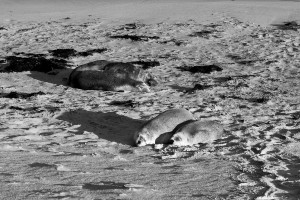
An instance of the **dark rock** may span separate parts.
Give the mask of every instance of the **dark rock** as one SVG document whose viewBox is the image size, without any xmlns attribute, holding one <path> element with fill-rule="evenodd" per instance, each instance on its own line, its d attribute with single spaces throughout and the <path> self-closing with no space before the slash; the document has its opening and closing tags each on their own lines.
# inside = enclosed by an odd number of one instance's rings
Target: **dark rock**
<svg viewBox="0 0 300 200">
<path fill-rule="evenodd" d="M 31 30 L 35 28 L 23 28 L 25 29 L 20 29 L 16 32 L 19 33 L 26 32 Z"/>
<path fill-rule="evenodd" d="M 196 85 L 192 88 L 193 91 L 198 90 L 203 90 L 208 88 L 212 86 L 198 84 L 194 84 Z"/>
<path fill-rule="evenodd" d="M 204 27 L 214 28 L 222 26 L 223 25 L 213 24 L 208 24 L 203 26 L 206 26 Z"/>
<path fill-rule="evenodd" d="M 300 25 L 295 21 L 288 21 L 290 22 L 285 22 L 282 24 L 271 24 L 281 30 L 289 30 L 298 31 L 296 30 L 300 29 Z"/>
<path fill-rule="evenodd" d="M 261 149 L 260 149 L 256 147 L 252 147 L 251 149 L 253 153 L 254 152 L 256 154 L 260 154 L 261 153 Z"/>
<path fill-rule="evenodd" d="M 128 101 L 113 101 L 108 105 L 122 106 L 127 107 L 131 107 L 133 108 L 137 106 L 138 104 L 138 103 L 131 100 L 126 100 Z"/>
<path fill-rule="evenodd" d="M 42 136 L 49 136 L 55 134 L 52 132 L 43 132 L 38 135 Z"/>
<path fill-rule="evenodd" d="M 11 92 L 8 94 L 4 95 L 5 98 L 19 98 L 26 99 L 34 96 L 41 95 L 45 95 L 45 93 L 40 91 L 39 92 L 33 93 L 25 93 Z"/>
<path fill-rule="evenodd" d="M 282 140 L 286 140 L 287 139 L 286 136 L 285 136 L 281 134 L 277 133 L 273 135 L 273 136 L 278 138 Z"/>
<path fill-rule="evenodd" d="M 144 26 L 146 25 L 139 23 L 127 23 L 129 24 L 125 24 L 120 26 L 116 29 L 114 30 L 117 31 L 126 31 L 135 30 Z"/>
<path fill-rule="evenodd" d="M 55 50 L 51 50 L 49 51 L 53 56 L 67 59 L 68 58 L 74 56 L 76 56 L 77 52 L 76 50 L 72 49 L 57 49 Z"/>
<path fill-rule="evenodd" d="M 244 98 L 237 96 L 234 95 L 230 96 L 220 95 L 220 98 L 224 99 L 227 98 L 237 99 L 241 100 L 245 100 L 252 103 L 265 103 L 270 99 L 264 98 L 266 97 L 258 98 Z"/>
<path fill-rule="evenodd" d="M 46 54 L 36 54 L 32 53 L 18 52 L 14 52 L 14 56 L 15 55 L 21 56 L 20 55 L 24 57 L 32 57 L 37 58 L 42 57 L 46 57 Z"/>
<path fill-rule="evenodd" d="M 219 31 L 213 30 L 203 30 L 201 31 L 195 32 L 189 35 L 189 36 L 194 37 L 203 37 L 201 38 L 209 39 L 209 37 L 214 33 Z"/>
<path fill-rule="evenodd" d="M 229 54 L 225 57 L 227 57 L 235 61 L 244 59 L 240 56 L 236 54 Z"/>
<path fill-rule="evenodd" d="M 142 65 L 140 66 L 144 69 L 147 69 L 158 66 L 161 64 L 157 61 L 130 61 L 132 62 L 127 62 L 134 65 Z"/>
<path fill-rule="evenodd" d="M 125 187 L 126 183 L 122 183 L 108 182 L 102 182 L 98 184 L 87 183 L 82 186 L 83 189 L 94 190 L 106 190 L 123 189 L 127 189 L 129 188 Z"/>
<path fill-rule="evenodd" d="M 141 36 L 135 35 L 112 35 L 114 36 L 110 36 L 110 38 L 117 39 L 129 39 L 133 41 L 148 41 L 152 39 L 155 39 L 156 40 L 160 38 L 157 36 L 147 36 L 139 35 Z"/>
<path fill-rule="evenodd" d="M 120 27 L 118 30 L 134 30 L 138 28 L 139 27 L 144 26 L 141 24 L 133 23 L 130 23 L 126 24 Z"/>
<path fill-rule="evenodd" d="M 60 111 L 60 108 L 59 107 L 49 106 L 45 106 L 45 108 L 48 112 L 53 113 L 57 111 Z"/>
<path fill-rule="evenodd" d="M 132 150 L 122 149 L 124 150 L 120 150 L 120 153 L 123 154 L 132 154 L 135 152 Z"/>
<path fill-rule="evenodd" d="M 16 106 L 10 106 L 9 109 L 18 110 L 22 111 L 20 110 L 24 111 L 22 110 L 24 109 Z"/>
<path fill-rule="evenodd" d="M 1 60 L 0 64 L 4 63 L 3 64 L 0 69 L 0 72 L 12 72 L 33 71 L 37 71 L 47 73 L 56 70 L 65 69 L 69 65 L 66 59 L 73 56 L 87 56 L 91 55 L 95 53 L 101 53 L 108 50 L 105 48 L 100 49 L 91 49 L 86 51 L 80 52 L 75 51 L 77 50 L 71 49 L 59 49 L 48 51 L 56 58 L 46 58 L 47 55 L 43 54 L 36 54 L 20 52 L 14 54 L 18 56 L 9 56 L 4 59 L 6 60 Z"/>
<path fill-rule="evenodd" d="M 102 53 L 108 50 L 105 48 L 101 48 L 103 49 L 93 49 L 81 52 L 77 52 L 76 55 L 80 56 L 84 56 L 84 57 L 92 55 L 95 53 Z"/>
<path fill-rule="evenodd" d="M 298 111 L 299 112 L 292 113 L 292 119 L 296 120 L 300 119 L 300 112 Z"/>
<path fill-rule="evenodd" d="M 34 112 L 44 112 L 38 107 L 31 107 L 23 108 L 15 106 L 10 106 L 9 109 L 17 110 L 21 111 Z"/>
<path fill-rule="evenodd" d="M 31 167 L 36 168 L 57 168 L 57 166 L 52 164 L 40 163 L 36 162 L 28 165 Z"/>
<path fill-rule="evenodd" d="M 66 63 L 68 63 L 64 60 L 58 59 L 51 58 L 53 59 L 47 59 L 44 57 L 37 55 L 35 55 L 30 57 L 26 57 L 10 56 L 6 57 L 7 63 L 8 63 L 6 67 L 3 67 L 0 71 L 1 72 L 15 72 L 30 71 L 34 71 L 45 72 L 45 73 L 58 69 L 65 69 L 66 67 Z"/>
<path fill-rule="evenodd" d="M 250 102 L 255 103 L 266 103 L 269 99 L 263 97 L 261 98 L 254 98 L 246 99 Z"/>
<path fill-rule="evenodd" d="M 277 60 L 269 60 L 264 63 L 267 65 L 269 65 L 273 63 L 278 62 Z"/>
<path fill-rule="evenodd" d="M 124 27 L 125 29 L 129 29 L 132 30 L 137 28 L 139 26 L 135 23 L 127 23 L 129 24 L 125 24 Z"/>
<path fill-rule="evenodd" d="M 229 76 L 227 77 L 218 77 L 214 78 L 215 82 L 219 83 L 223 83 L 228 81 L 233 80 L 233 78 Z"/>
<path fill-rule="evenodd" d="M 207 74 L 211 73 L 215 71 L 220 71 L 224 70 L 220 67 L 216 65 L 203 65 L 201 66 L 185 67 L 179 67 L 177 68 L 181 70 L 182 71 L 188 71 L 192 73 L 207 73 Z"/>
<path fill-rule="evenodd" d="M 172 43 L 173 43 L 177 46 L 180 46 L 185 42 L 174 39 L 171 39 L 169 40 L 160 41 L 159 43 L 163 44 Z"/>
<path fill-rule="evenodd" d="M 106 48 L 102 48 L 100 49 L 92 49 L 85 51 L 79 52 L 73 49 L 58 49 L 49 51 L 53 56 L 61 58 L 67 59 L 71 57 L 80 56 L 84 56 L 84 57 L 92 55 L 95 53 L 102 53 L 108 50 Z"/>
<path fill-rule="evenodd" d="M 253 59 L 255 60 L 248 59 L 250 60 L 240 60 L 236 62 L 236 63 L 244 65 L 247 65 L 248 63 L 248 65 L 258 61 L 263 61 L 261 60 Z"/>
<path fill-rule="evenodd" d="M 247 59 L 240 56 L 236 54 L 230 54 L 225 57 L 227 57 L 231 59 L 237 63 L 240 64 L 244 65 L 251 64 L 258 61 L 264 61 L 264 59 Z"/>
<path fill-rule="evenodd" d="M 184 87 L 176 85 L 171 85 L 170 87 L 178 91 L 178 92 L 189 93 L 193 93 L 197 90 L 203 90 L 211 87 L 213 86 L 207 85 L 195 84 L 195 86 L 191 88 L 192 87 Z"/>
</svg>

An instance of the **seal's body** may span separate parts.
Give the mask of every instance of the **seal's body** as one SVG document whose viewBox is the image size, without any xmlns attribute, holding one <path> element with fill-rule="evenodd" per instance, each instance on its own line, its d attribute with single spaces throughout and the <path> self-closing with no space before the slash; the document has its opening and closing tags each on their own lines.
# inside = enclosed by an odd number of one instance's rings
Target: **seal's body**
<svg viewBox="0 0 300 200">
<path fill-rule="evenodd" d="M 221 138 L 221 137 L 224 132 L 223 126 L 219 123 L 215 121 L 192 121 L 189 123 L 185 124 L 181 127 L 176 130 L 171 138 L 171 143 L 174 145 L 181 146 L 185 146 L 192 145 L 200 143 L 211 143 L 217 139 Z"/>
<path fill-rule="evenodd" d="M 163 134 L 168 134 L 179 124 L 189 120 L 193 120 L 194 118 L 193 114 L 188 111 L 184 109 L 172 109 L 164 112 L 160 114 L 154 118 L 145 123 L 134 135 L 134 141 L 137 146 L 144 146 L 148 144 L 155 144 L 158 137 Z M 165 143 L 165 141 L 161 141 L 161 143 Z"/>
<path fill-rule="evenodd" d="M 116 62 L 112 62 L 104 60 L 99 60 L 93 62 L 82 65 L 73 70 L 69 77 L 68 85 L 72 87 L 78 88 L 86 90 L 98 90 L 121 91 L 141 91 L 150 92 L 150 86 L 157 85 L 157 82 L 153 76 L 149 73 L 137 66 L 128 63 Z"/>
</svg>

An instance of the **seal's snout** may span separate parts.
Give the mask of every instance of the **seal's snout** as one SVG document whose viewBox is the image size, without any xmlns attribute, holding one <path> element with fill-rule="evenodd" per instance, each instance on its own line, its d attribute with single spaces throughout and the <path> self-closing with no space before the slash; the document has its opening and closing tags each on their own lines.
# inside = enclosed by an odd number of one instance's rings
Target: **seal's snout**
<svg viewBox="0 0 300 200">
<path fill-rule="evenodd" d="M 135 142 L 135 143 L 137 147 L 144 146 L 147 144 L 145 138 L 140 135 L 136 141 Z"/>
<path fill-rule="evenodd" d="M 177 145 L 181 143 L 182 142 L 182 138 L 178 135 L 176 135 L 170 139 L 170 144 Z"/>
<path fill-rule="evenodd" d="M 137 144 L 135 145 L 140 146 L 142 142 L 140 140 L 135 143 Z"/>
<path fill-rule="evenodd" d="M 158 81 L 154 79 L 149 79 L 147 82 L 148 85 L 151 86 L 157 86 L 158 85 Z"/>
</svg>

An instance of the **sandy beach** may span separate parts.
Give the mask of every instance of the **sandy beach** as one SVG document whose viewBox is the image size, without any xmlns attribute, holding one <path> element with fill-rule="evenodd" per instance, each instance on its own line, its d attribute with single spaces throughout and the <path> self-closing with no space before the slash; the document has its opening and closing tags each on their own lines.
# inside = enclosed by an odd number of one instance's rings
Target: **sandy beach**
<svg viewBox="0 0 300 200">
<path fill-rule="evenodd" d="M 258 199 L 262 200 L 285 199 L 299 200 L 300 190 L 300 1 L 201 0 L 184 1 L 176 0 L 40 0 L 0 0 L 0 199 L 178 199 Z M 225 135 L 211 144 L 200 144 L 185 146 L 159 144 L 136 147 L 133 140 L 133 135 L 141 125 L 159 114 L 172 108 L 183 108 L 191 112 L 196 119 L 217 121 L 225 127 Z M 70 87 L 67 83 L 70 74 L 75 67 L 97 60 L 104 60 L 131 63 L 142 68 L 157 78 L 159 84 L 151 87 L 151 92 L 122 92 L 95 90 L 86 90 Z"/>
</svg>

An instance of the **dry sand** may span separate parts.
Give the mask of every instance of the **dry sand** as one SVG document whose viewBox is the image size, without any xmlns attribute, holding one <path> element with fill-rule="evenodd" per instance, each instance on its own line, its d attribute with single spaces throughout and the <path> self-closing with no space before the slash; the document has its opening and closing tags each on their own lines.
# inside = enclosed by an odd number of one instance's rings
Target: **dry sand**
<svg viewBox="0 0 300 200">
<path fill-rule="evenodd" d="M 28 57 L 28 53 L 45 54 L 49 60 L 52 56 L 48 50 L 70 48 L 82 52 L 92 49 L 107 48 L 104 52 L 85 56 L 78 54 L 65 59 L 69 62 L 68 69 L 49 74 L 35 71 L 0 73 L 0 199 L 300 199 L 300 91 L 299 87 L 300 57 L 300 4 L 296 1 L 196 1 L 162 0 L 89 1 L 1 0 L 0 5 L 0 69 L 7 65 L 6 57 L 16 55 Z M 227 131 L 223 138 L 210 145 L 198 145 L 187 147 L 165 146 L 161 145 L 141 147 L 132 147 L 132 134 L 145 121 L 170 108 L 186 108 L 199 118 L 216 120 L 223 124 Z M 135 61 L 158 61 L 160 65 L 147 69 L 159 78 L 160 84 L 149 93 L 124 92 L 87 91 L 71 88 L 65 84 L 71 70 L 78 65 L 100 59 L 128 62 Z M 210 73 L 191 73 L 193 66 L 216 65 L 224 70 Z M 139 42 L 121 38 L 125 35 L 143 36 Z M 298 22 L 281 26 L 284 21 Z M 120 36 L 119 40 L 110 36 Z"/>
</svg>

